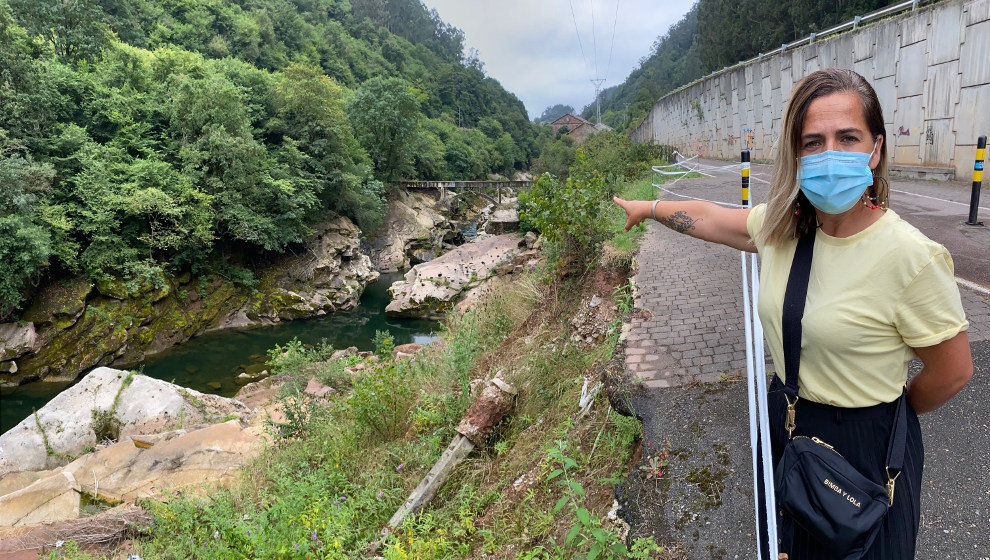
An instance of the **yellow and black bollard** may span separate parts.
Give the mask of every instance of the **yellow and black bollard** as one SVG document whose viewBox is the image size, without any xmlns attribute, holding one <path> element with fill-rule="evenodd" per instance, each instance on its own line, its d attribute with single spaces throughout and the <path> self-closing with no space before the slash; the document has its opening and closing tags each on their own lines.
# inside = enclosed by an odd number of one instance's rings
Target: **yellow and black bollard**
<svg viewBox="0 0 990 560">
<path fill-rule="evenodd" d="M 741 153 L 741 170 L 742 204 L 745 208 L 749 206 L 750 171 L 750 150 L 743 150 Z"/>
<path fill-rule="evenodd" d="M 978 140 L 974 168 L 969 216 L 966 225 L 975 226 L 982 226 L 984 223 L 977 220 L 978 216 L 980 193 L 983 173 L 987 139 L 985 135 L 981 135 Z"/>
</svg>

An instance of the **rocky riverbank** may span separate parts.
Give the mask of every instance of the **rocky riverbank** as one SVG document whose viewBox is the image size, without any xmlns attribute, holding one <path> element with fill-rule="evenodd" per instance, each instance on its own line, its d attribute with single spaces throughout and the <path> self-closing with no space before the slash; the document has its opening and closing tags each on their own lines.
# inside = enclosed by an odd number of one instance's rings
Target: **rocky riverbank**
<svg viewBox="0 0 990 560">
<path fill-rule="evenodd" d="M 469 225 L 481 233 L 492 221 L 492 216 L 500 209 L 483 197 L 468 197 L 468 201 L 462 197 L 450 204 L 438 202 L 436 194 L 428 191 L 399 190 L 390 195 L 387 215 L 381 228 L 363 244 L 363 249 L 369 254 L 375 269 L 381 272 L 394 272 L 407 269 L 414 265 L 430 261 L 470 240 L 473 235 L 466 233 L 465 230 Z M 514 206 L 515 199 L 505 199 L 503 206 Z"/>
<path fill-rule="evenodd" d="M 0 383 L 14 385 L 35 379 L 70 380 L 89 368 L 113 364 L 125 367 L 139 362 L 146 356 L 184 342 L 197 335 L 222 328 L 260 326 L 286 320 L 314 317 L 356 307 L 365 286 L 378 277 L 368 256 L 360 251 L 360 230 L 346 218 L 336 217 L 319 224 L 298 254 L 282 256 L 254 273 L 258 281 L 254 287 L 235 284 L 233 280 L 216 275 L 194 278 L 189 274 L 171 278 L 161 277 L 132 286 L 120 280 L 93 284 L 81 278 L 53 283 L 43 288 L 18 323 L 0 324 Z"/>
<path fill-rule="evenodd" d="M 205 484 L 225 484 L 234 478 L 237 469 L 264 448 L 264 431 L 257 412 L 239 400 L 204 394 L 145 376 L 108 368 L 97 368 L 34 414 L 0 436 L 0 537 L 13 537 L 12 528 L 79 518 L 86 500 L 113 505 Z M 264 381 L 242 391 L 249 397 L 256 397 L 259 386 L 272 383 Z"/>
<path fill-rule="evenodd" d="M 220 273 L 195 278 L 188 273 L 174 277 L 157 277 L 138 283 L 115 279 L 93 283 L 79 277 L 48 283 L 32 299 L 33 303 L 16 322 L 0 324 L 0 385 L 16 385 L 35 380 L 69 381 L 90 368 L 102 366 L 129 367 L 149 356 L 212 330 L 268 325 L 285 320 L 310 318 L 356 307 L 365 286 L 376 279 L 381 271 L 391 271 L 430 261 L 465 242 L 464 225 L 470 223 L 483 228 L 490 223 L 499 231 L 509 231 L 518 220 L 511 208 L 515 199 L 506 199 L 499 209 L 479 196 L 442 205 L 430 193 L 399 190 L 391 194 L 385 222 L 373 238 L 362 243 L 362 232 L 345 217 L 332 217 L 317 225 L 313 235 L 298 249 L 252 269 L 254 281 L 235 283 L 233 274 Z M 487 268 L 468 263 L 471 272 L 464 279 L 452 278 L 459 288 L 471 288 L 470 277 L 485 278 Z M 457 289 L 446 301 L 464 290 Z"/>
</svg>

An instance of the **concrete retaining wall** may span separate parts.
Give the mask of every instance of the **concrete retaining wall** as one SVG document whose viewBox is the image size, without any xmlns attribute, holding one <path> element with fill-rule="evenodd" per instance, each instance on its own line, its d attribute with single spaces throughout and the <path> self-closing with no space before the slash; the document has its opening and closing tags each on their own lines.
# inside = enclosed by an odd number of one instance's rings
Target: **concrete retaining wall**
<svg viewBox="0 0 990 560">
<path fill-rule="evenodd" d="M 960 180 L 968 180 L 972 172 L 977 136 L 990 133 L 990 0 L 948 0 L 785 52 L 701 80 L 660 99 L 642 123 L 631 133 L 632 139 L 676 146 L 682 153 L 736 159 L 742 149 L 752 149 L 754 159 L 770 159 L 781 127 L 783 112 L 794 83 L 809 72 L 828 67 L 851 68 L 871 82 L 882 104 L 892 164 L 902 171 L 917 171 L 924 177 L 954 172 Z"/>
</svg>

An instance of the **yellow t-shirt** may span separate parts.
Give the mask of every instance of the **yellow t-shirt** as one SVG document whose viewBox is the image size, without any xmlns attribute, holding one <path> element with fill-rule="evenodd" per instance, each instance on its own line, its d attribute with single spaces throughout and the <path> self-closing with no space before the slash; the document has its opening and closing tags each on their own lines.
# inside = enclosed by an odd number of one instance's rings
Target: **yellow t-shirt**
<svg viewBox="0 0 990 560">
<path fill-rule="evenodd" d="M 832 237 L 819 230 L 816 236 L 805 311 L 802 322 L 800 397 L 841 407 L 863 407 L 896 400 L 906 382 L 907 362 L 916 356 L 912 348 L 935 345 L 968 328 L 953 271 L 952 259 L 946 249 L 897 216 L 893 210 L 887 210 L 883 217 L 859 233 L 846 238 Z M 785 380 L 781 330 L 781 313 L 786 285 L 797 242 L 793 240 L 777 246 L 756 245 L 762 260 L 758 311 L 778 375 Z M 747 219 L 747 230 L 754 240 L 765 219 L 766 204 L 755 206 Z"/>
</svg>

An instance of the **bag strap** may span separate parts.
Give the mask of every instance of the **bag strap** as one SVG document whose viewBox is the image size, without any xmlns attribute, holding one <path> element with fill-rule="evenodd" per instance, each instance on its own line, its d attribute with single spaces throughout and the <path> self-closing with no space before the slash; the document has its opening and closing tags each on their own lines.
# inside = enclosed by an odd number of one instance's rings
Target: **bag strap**
<svg viewBox="0 0 990 560">
<path fill-rule="evenodd" d="M 804 313 L 812 261 L 816 229 L 812 229 L 799 238 L 789 274 L 782 310 L 782 339 L 786 380 L 784 390 L 789 397 L 789 401 L 797 398 L 800 363 L 800 349 L 802 337 L 802 326 L 801 322 Z"/>
<path fill-rule="evenodd" d="M 800 351 L 802 336 L 802 319 L 804 314 L 817 227 L 804 234 L 799 238 L 789 273 L 782 310 L 782 339 L 786 380 L 784 390 L 788 403 L 786 427 L 790 436 L 795 426 L 795 405 L 798 399 L 798 385 L 800 365 Z M 897 400 L 894 420 L 889 440 L 886 463 L 887 489 L 891 505 L 893 500 L 895 482 L 903 467 L 907 435 L 906 390 Z"/>
<path fill-rule="evenodd" d="M 886 486 L 891 506 L 893 504 L 895 481 L 903 469 L 907 440 L 907 401 L 905 389 L 897 401 L 895 415 L 888 444 L 888 449 L 886 463 L 886 473 L 888 480 Z"/>
</svg>

